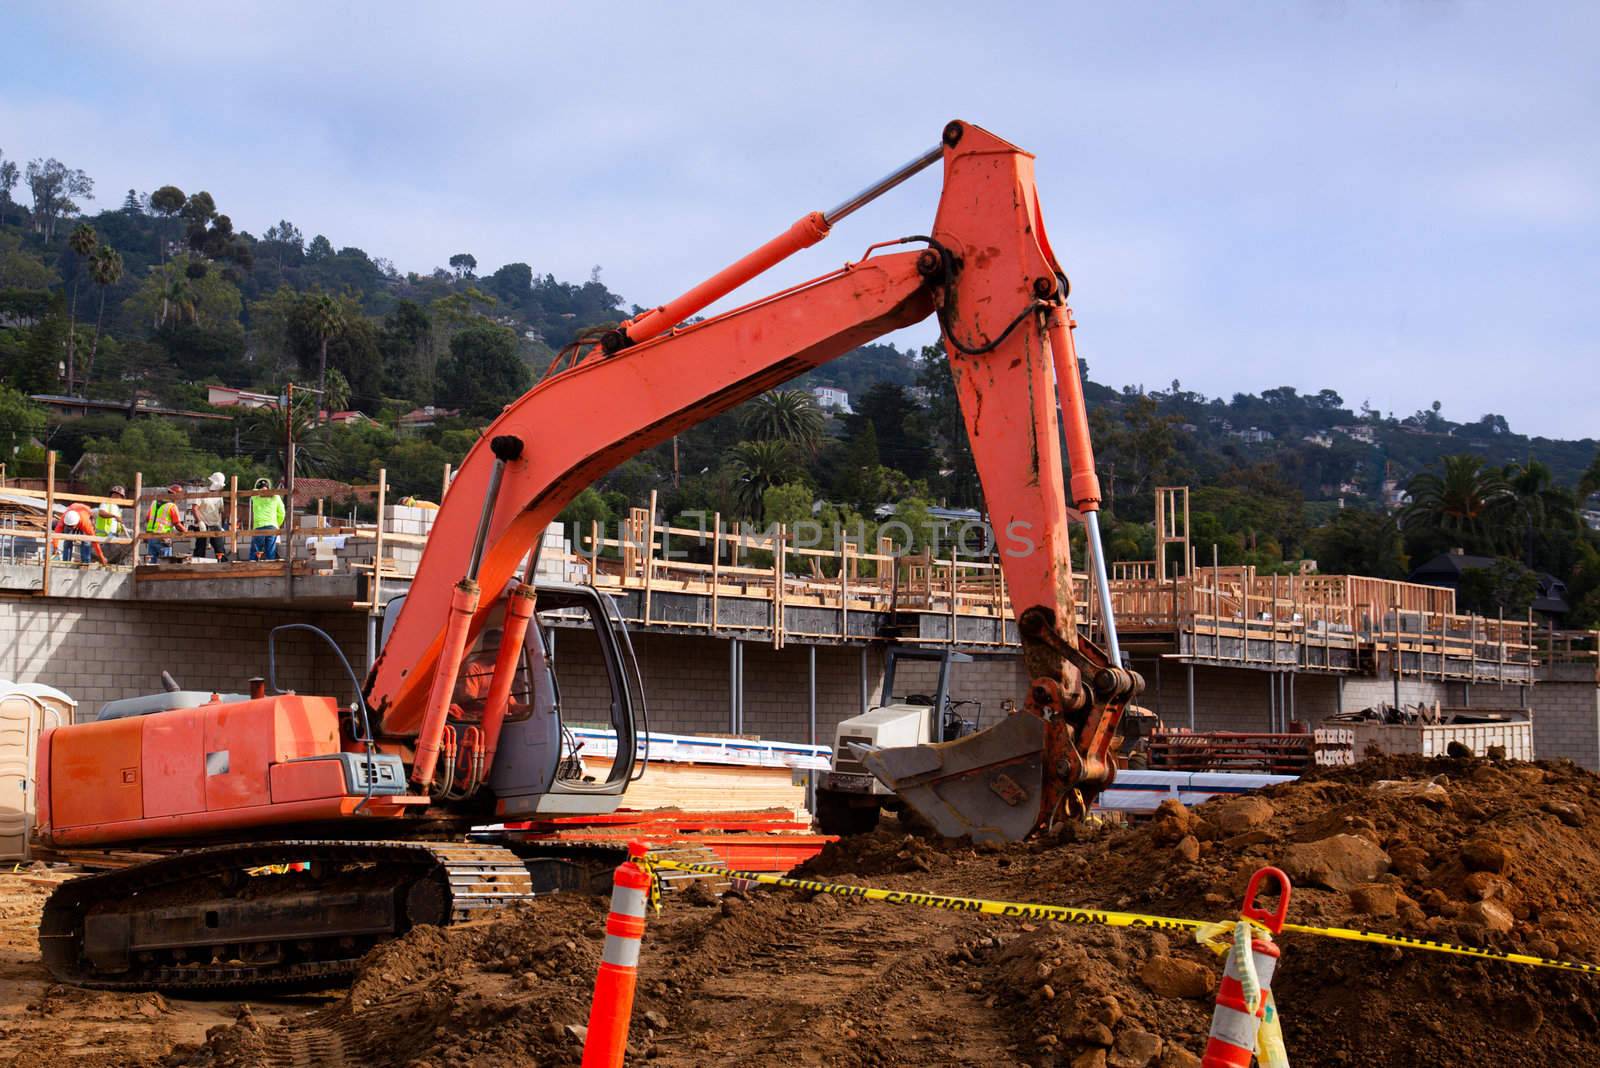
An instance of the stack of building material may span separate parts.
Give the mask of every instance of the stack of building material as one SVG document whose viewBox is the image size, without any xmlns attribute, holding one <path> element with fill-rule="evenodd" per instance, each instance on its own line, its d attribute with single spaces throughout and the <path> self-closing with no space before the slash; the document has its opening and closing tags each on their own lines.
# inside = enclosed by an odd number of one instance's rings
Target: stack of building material
<svg viewBox="0 0 1600 1068">
<path fill-rule="evenodd" d="M 830 747 L 744 739 L 651 733 L 639 742 L 638 753 L 642 759 L 648 746 L 649 763 L 642 777 L 628 788 L 625 798 L 626 807 L 637 810 L 678 809 L 702 812 L 728 812 L 779 809 L 809 820 L 805 807 L 807 771 L 827 771 L 831 756 Z M 616 750 L 616 735 L 610 730 L 575 728 L 571 732 L 580 746 L 578 753 L 588 773 L 601 781 L 609 775 Z"/>
<path fill-rule="evenodd" d="M 1352 763 L 1353 737 L 1348 730 L 1323 730 L 1293 733 L 1192 732 L 1182 729 L 1153 731 L 1149 744 L 1151 769 L 1199 772 L 1226 772 L 1299 775 L 1319 764 Z"/>
</svg>

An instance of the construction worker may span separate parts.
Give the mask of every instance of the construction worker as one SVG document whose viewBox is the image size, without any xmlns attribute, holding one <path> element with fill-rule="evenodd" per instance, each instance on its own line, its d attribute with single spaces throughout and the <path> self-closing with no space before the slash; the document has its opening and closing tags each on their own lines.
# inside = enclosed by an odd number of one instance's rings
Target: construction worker
<svg viewBox="0 0 1600 1068">
<path fill-rule="evenodd" d="M 285 507 L 281 496 L 273 494 L 251 496 L 251 527 L 253 531 L 281 528 L 285 520 Z M 252 538 L 251 560 L 278 560 L 278 539 L 275 535 L 255 533 Z M 271 483 L 268 478 L 258 478 L 254 484 L 257 491 L 271 489 Z"/>
<path fill-rule="evenodd" d="M 219 531 L 227 528 L 223 512 L 223 499 L 219 496 L 199 498 L 193 501 L 191 512 L 194 522 L 194 529 L 198 531 Z M 225 540 L 219 537 L 200 537 L 195 540 L 195 556 L 206 557 L 208 543 L 212 555 L 219 561 L 226 561 L 227 555 Z M 214 493 L 219 493 L 226 483 L 226 477 L 220 472 L 213 472 L 208 479 L 207 489 Z"/>
<path fill-rule="evenodd" d="M 72 503 L 55 520 L 52 531 L 59 533 L 94 536 L 96 532 L 90 518 L 91 511 L 88 505 Z M 72 560 L 74 545 L 78 546 L 81 562 L 89 564 L 91 548 L 101 564 L 106 564 L 106 558 L 97 543 L 86 541 L 62 541 L 60 558 L 66 563 Z"/>
<path fill-rule="evenodd" d="M 94 531 L 101 539 L 107 542 L 115 539 L 128 537 L 128 531 L 121 517 L 121 510 L 115 505 L 108 501 L 100 503 L 94 518 Z M 119 544 L 107 544 L 105 555 L 108 563 L 121 563 L 126 556 L 127 546 Z"/>
<path fill-rule="evenodd" d="M 171 534 L 185 532 L 177 504 L 171 499 L 163 501 L 159 499 L 152 504 L 146 519 L 145 532 L 159 536 L 148 541 L 150 563 L 154 564 L 172 555 Z M 176 498 L 182 495 L 183 489 L 179 483 L 173 483 L 168 488 L 169 497 Z"/>
</svg>

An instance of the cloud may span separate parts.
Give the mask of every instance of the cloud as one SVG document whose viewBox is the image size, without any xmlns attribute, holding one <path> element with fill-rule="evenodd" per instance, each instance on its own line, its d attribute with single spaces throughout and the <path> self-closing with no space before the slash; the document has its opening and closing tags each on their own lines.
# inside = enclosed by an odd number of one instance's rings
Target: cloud
<svg viewBox="0 0 1600 1068">
<path fill-rule="evenodd" d="M 1051 238 L 1072 275 L 1081 346 L 1097 377 L 1111 383 L 1181 381 L 1214 395 L 1294 383 L 1408 412 L 1439 397 L 1451 412 L 1503 411 L 1520 430 L 1595 434 L 1593 386 L 1600 311 L 1587 291 L 1600 269 L 1595 175 L 1600 174 L 1600 70 L 1591 57 L 1600 7 L 1560 2 L 1517 13 L 1453 4 L 1120 7 L 924 1 L 863 6 L 822 0 L 804 7 L 495 4 L 57 5 L 8 14 L 8 62 L 0 72 L 0 147 L 15 158 L 54 155 L 98 179 L 101 206 L 167 182 L 210 190 L 239 227 L 258 233 L 279 218 L 423 272 L 466 250 L 487 270 L 513 260 L 571 279 L 599 264 L 610 287 L 645 306 L 681 292 L 813 209 L 827 206 L 930 145 L 951 116 L 978 122 L 1033 151 Z M 724 303 L 825 273 L 880 238 L 926 231 L 936 205 L 937 178 L 925 173 L 848 220 L 832 237 Z M 930 325 L 898 334 L 901 344 L 932 341 Z"/>
</svg>

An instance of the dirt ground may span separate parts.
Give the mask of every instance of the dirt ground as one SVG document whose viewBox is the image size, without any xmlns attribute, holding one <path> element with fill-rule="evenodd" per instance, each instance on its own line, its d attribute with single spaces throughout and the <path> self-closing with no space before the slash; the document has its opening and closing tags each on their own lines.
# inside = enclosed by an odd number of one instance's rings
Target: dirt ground
<svg viewBox="0 0 1600 1068">
<path fill-rule="evenodd" d="M 1015 921 L 768 889 L 720 896 L 699 887 L 672 899 L 648 922 L 630 1059 L 668 1065 L 1069 1065 L 1075 1068 L 1192 1068 L 1203 1048 L 1219 960 L 1176 934 Z M 1139 827 L 1073 828 L 1057 838 L 992 851 L 910 835 L 894 824 L 826 851 L 804 870 L 818 880 L 1224 920 L 1236 911 L 1245 879 L 1264 862 L 1283 865 L 1296 880 L 1290 919 L 1392 932 L 1584 961 L 1600 961 L 1600 779 L 1571 766 L 1396 760 L 1366 763 L 1187 812 L 1175 804 Z M 438 1068 L 576 1064 L 603 930 L 604 902 L 581 898 L 550 899 L 463 927 L 418 930 L 370 955 L 351 990 L 247 1005 L 75 992 L 52 986 L 38 963 L 31 928 L 48 887 L 0 874 L 0 1065 L 259 1066 L 361 1065 L 365 1068 Z M 1600 1064 L 1600 978 L 1285 934 L 1276 992 L 1296 1068 L 1374 1063 L 1455 1066 Z"/>
</svg>

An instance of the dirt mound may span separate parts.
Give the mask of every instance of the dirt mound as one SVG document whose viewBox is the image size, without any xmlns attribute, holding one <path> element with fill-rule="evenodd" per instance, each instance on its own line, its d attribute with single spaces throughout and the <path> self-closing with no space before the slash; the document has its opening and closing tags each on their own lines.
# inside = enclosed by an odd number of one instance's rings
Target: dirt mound
<svg viewBox="0 0 1600 1068">
<path fill-rule="evenodd" d="M 1569 765 L 1390 759 L 1318 773 L 1249 798 L 1218 800 L 1188 811 L 1172 803 L 1138 826 L 1070 827 L 1054 838 L 996 849 L 908 834 L 895 824 L 829 848 L 803 868 L 806 877 L 954 894 L 1225 920 L 1236 912 L 1249 874 L 1267 863 L 1291 868 L 1296 878 L 1290 919 L 1600 962 L 1600 779 Z M 1195 1064 L 1204 1044 L 1220 962 L 1212 952 L 1177 934 L 1031 922 L 782 891 L 682 894 L 649 920 L 632 1039 L 633 1056 L 666 1064 L 1057 1064 L 1085 1068 L 1184 1068 Z M 446 930 L 423 929 L 370 955 L 348 997 L 293 1028 L 260 1027 L 243 1018 L 172 1062 L 226 1066 L 296 1063 L 288 1056 L 336 1049 L 344 1063 L 402 1068 L 576 1063 L 603 926 L 603 902 L 554 898 L 490 921 Z M 1418 1063 L 1441 1065 L 1600 1063 L 1600 978 L 1288 934 L 1276 988 L 1295 1064 Z"/>
</svg>

